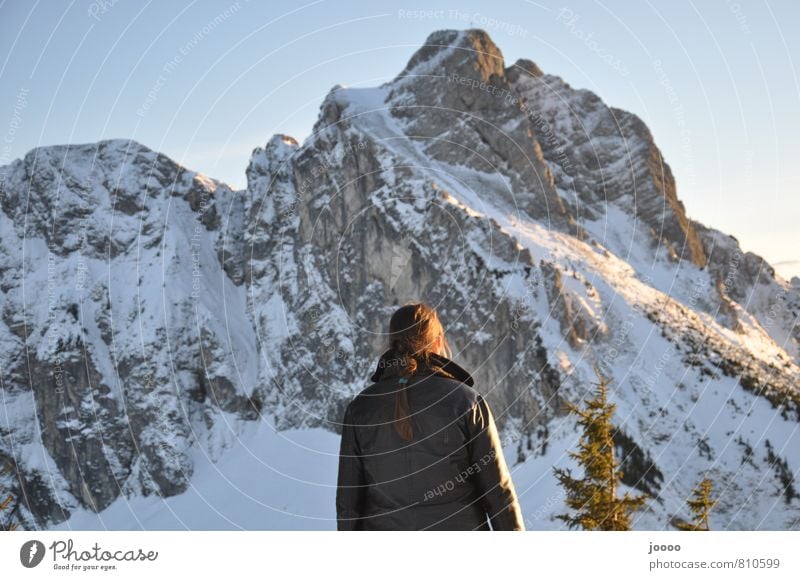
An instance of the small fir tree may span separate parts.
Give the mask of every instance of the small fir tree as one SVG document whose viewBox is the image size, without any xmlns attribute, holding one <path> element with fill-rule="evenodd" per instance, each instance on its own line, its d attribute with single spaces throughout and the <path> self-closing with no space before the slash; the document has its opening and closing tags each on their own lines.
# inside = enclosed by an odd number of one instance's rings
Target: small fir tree
<svg viewBox="0 0 800 580">
<path fill-rule="evenodd" d="M 686 501 L 690 511 L 694 517 L 693 522 L 679 522 L 675 525 L 678 529 L 686 531 L 710 531 L 709 517 L 709 513 L 718 502 L 718 498 L 712 500 L 713 482 L 706 476 L 693 491 L 692 497 Z"/>
<path fill-rule="evenodd" d="M 627 491 L 622 498 L 617 497 L 617 488 L 623 474 L 614 456 L 612 417 L 616 406 L 607 399 L 607 380 L 601 375 L 599 368 L 594 367 L 599 379 L 594 397 L 586 401 L 584 409 L 570 402 L 566 403 L 569 412 L 579 415 L 578 423 L 583 429 L 579 442 L 579 452 L 569 451 L 570 456 L 576 459 L 584 472 L 584 478 L 575 478 L 569 469 L 553 467 L 555 475 L 566 491 L 566 505 L 574 510 L 575 514 L 560 514 L 556 517 L 566 522 L 570 528 L 581 527 L 586 530 L 611 530 L 615 531 L 630 530 L 630 514 L 643 507 L 648 495 L 631 496 Z"/>
</svg>

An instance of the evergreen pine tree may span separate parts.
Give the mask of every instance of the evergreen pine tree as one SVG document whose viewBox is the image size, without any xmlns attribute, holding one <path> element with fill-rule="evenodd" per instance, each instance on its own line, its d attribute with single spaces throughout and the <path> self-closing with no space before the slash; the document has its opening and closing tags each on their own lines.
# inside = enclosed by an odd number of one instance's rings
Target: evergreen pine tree
<svg viewBox="0 0 800 580">
<path fill-rule="evenodd" d="M 623 474 L 614 456 L 612 417 L 616 406 L 607 400 L 607 381 L 595 366 L 599 381 L 593 397 L 587 401 L 583 409 L 571 402 L 566 403 L 568 410 L 579 416 L 578 423 L 583 429 L 579 442 L 579 452 L 568 452 L 579 464 L 585 473 L 582 479 L 573 477 L 569 469 L 553 467 L 555 475 L 566 491 L 566 505 L 574 510 L 575 514 L 560 514 L 556 517 L 566 522 L 570 528 L 581 527 L 586 530 L 630 530 L 630 514 L 643 506 L 648 495 L 631 496 L 627 491 L 622 498 L 617 498 L 617 488 Z"/>
<path fill-rule="evenodd" d="M 706 476 L 693 491 L 693 498 L 687 500 L 687 504 L 694 518 L 694 522 L 679 522 L 675 524 L 678 529 L 686 531 L 710 531 L 709 518 L 708 518 L 710 510 L 718 503 L 718 499 L 711 500 L 713 482 Z"/>
</svg>

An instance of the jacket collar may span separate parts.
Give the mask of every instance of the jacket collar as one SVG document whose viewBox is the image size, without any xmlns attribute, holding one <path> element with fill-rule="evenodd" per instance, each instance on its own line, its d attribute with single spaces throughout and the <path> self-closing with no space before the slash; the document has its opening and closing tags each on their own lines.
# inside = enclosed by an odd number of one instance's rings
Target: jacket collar
<svg viewBox="0 0 800 580">
<path fill-rule="evenodd" d="M 453 361 L 443 356 L 431 353 L 430 357 L 432 364 L 431 370 L 433 374 L 447 378 L 453 378 L 470 386 L 474 386 L 474 381 L 469 372 Z M 396 364 L 397 359 L 392 348 L 381 355 L 374 373 L 371 378 L 371 382 L 378 382 L 381 378 L 386 368 L 394 363 Z M 425 371 L 429 369 L 421 369 Z"/>
</svg>

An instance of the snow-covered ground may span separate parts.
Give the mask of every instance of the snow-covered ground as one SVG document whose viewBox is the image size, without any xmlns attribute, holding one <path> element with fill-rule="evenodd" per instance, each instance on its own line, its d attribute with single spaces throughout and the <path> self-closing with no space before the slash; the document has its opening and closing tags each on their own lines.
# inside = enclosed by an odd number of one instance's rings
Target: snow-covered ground
<svg viewBox="0 0 800 580">
<path fill-rule="evenodd" d="M 322 429 L 308 429 L 277 431 L 266 421 L 241 422 L 232 417 L 228 423 L 217 427 L 220 432 L 214 434 L 217 457 L 195 445 L 191 456 L 195 466 L 189 489 L 181 495 L 165 498 L 155 496 L 126 498 L 121 496 L 99 515 L 86 509 L 77 512 L 68 520 L 50 529 L 56 530 L 78 529 L 147 530 L 183 529 L 200 530 L 240 529 L 283 530 L 336 529 L 334 504 L 339 440 L 338 435 Z"/>
</svg>

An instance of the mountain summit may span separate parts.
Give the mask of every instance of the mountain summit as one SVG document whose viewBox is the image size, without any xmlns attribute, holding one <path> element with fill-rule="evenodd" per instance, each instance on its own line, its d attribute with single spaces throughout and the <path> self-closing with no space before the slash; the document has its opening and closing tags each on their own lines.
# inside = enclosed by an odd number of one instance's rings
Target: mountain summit
<svg viewBox="0 0 800 580">
<path fill-rule="evenodd" d="M 566 451 L 578 440 L 574 418 L 565 415 L 563 401 L 578 401 L 593 390 L 595 364 L 610 378 L 624 483 L 656 497 L 634 523 L 634 529 L 665 529 L 686 511 L 685 500 L 704 474 L 724 493 L 714 515 L 718 529 L 793 529 L 800 520 L 800 498 L 792 479 L 799 465 L 800 293 L 760 257 L 742 250 L 735 239 L 687 217 L 674 177 L 642 120 L 522 59 L 509 66 L 484 30 L 445 30 L 432 33 L 396 78 L 376 88 L 334 87 L 325 98 L 312 134 L 302 144 L 288 135 L 275 135 L 251 153 L 245 190 L 236 191 L 130 139 L 38 148 L 5 167 L 0 211 L 2 308 L 0 364 L 5 413 L 0 455 L 16 467 L 0 484 L 21 499 L 18 513 L 28 528 L 72 524 L 88 513 L 113 514 L 114 527 L 166 527 L 163 504 L 175 513 L 200 494 L 190 513 L 225 513 L 219 527 L 332 527 L 334 471 L 324 458 L 333 454 L 344 406 L 369 381 L 393 309 L 407 300 L 425 300 L 439 311 L 460 364 L 469 370 L 496 413 L 529 529 L 555 529 L 551 514 L 562 510 L 551 466 L 570 464 Z M 241 511 L 197 491 L 220 474 L 241 493 Z M 246 487 L 263 465 L 285 478 L 272 486 Z M 274 428 L 277 437 L 251 434 L 262 423 Z M 252 449 L 269 441 L 269 461 Z M 125 506 L 168 497 L 137 511 Z M 240 511 L 260 520 L 235 519 Z M 312 432 L 322 447 L 306 442 Z"/>
</svg>

